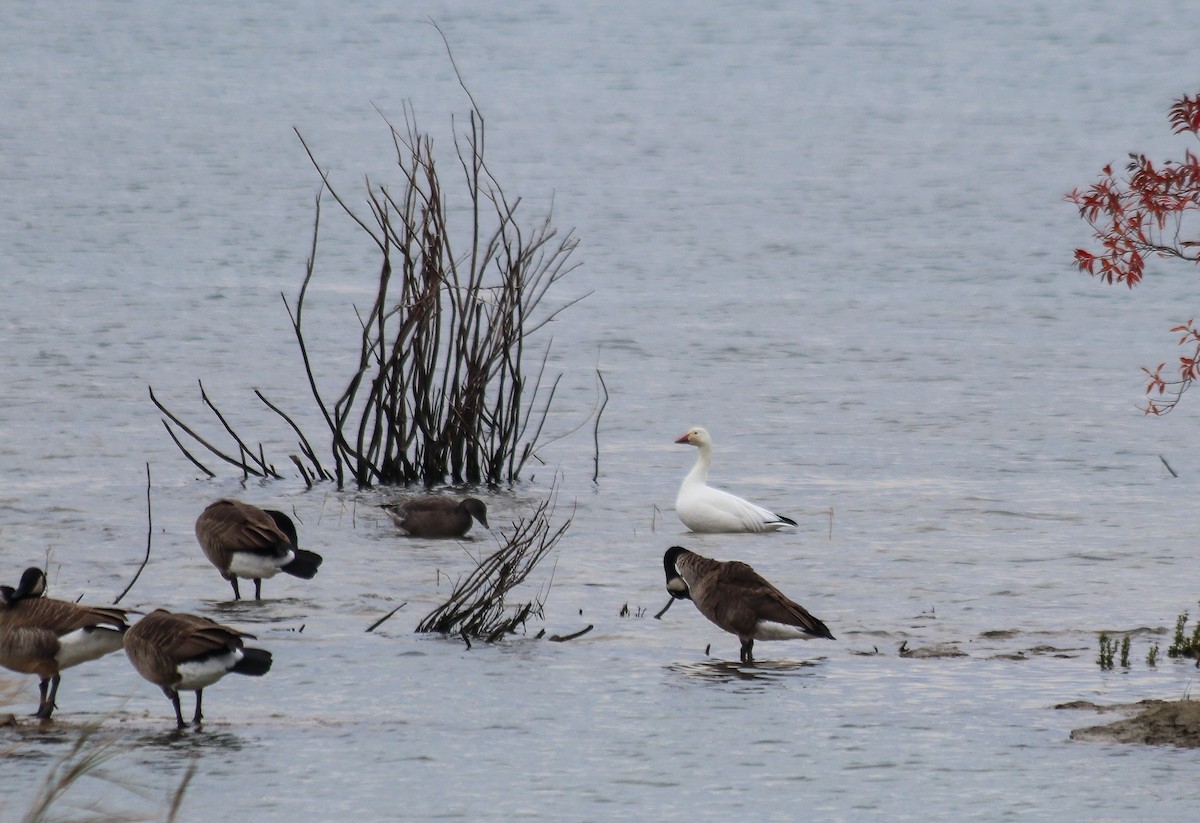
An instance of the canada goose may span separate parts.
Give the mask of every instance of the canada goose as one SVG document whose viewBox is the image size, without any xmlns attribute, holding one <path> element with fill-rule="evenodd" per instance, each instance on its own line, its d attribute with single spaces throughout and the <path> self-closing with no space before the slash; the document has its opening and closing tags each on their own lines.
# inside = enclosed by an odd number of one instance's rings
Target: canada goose
<svg viewBox="0 0 1200 823">
<path fill-rule="evenodd" d="M 217 623 L 206 617 L 157 609 L 138 621 L 126 634 L 125 651 L 134 668 L 147 680 L 161 688 L 173 705 L 178 727 L 184 727 L 179 694 L 181 690 L 196 691 L 196 705 L 192 723 L 199 726 L 202 720 L 202 690 L 231 672 L 251 676 L 262 676 L 271 669 L 272 653 L 262 649 L 244 647 L 243 639 L 255 636 Z"/>
<path fill-rule="evenodd" d="M 737 561 L 722 562 L 705 557 L 678 546 L 667 549 L 663 560 L 666 577 L 666 588 L 673 598 L 692 600 L 701 614 L 722 629 L 738 636 L 741 642 L 740 659 L 742 663 L 753 663 L 753 640 L 811 639 L 816 638 L 834 639 L 828 628 L 801 606 L 787 597 L 748 565 Z"/>
<path fill-rule="evenodd" d="M 427 537 L 462 537 L 471 529 L 472 517 L 485 528 L 489 528 L 486 505 L 476 498 L 468 497 L 460 501 L 447 497 L 429 495 L 382 506 L 398 527 L 406 531 L 410 536 Z"/>
<path fill-rule="evenodd" d="M 281 571 L 303 579 L 313 579 L 323 560 L 322 555 L 298 548 L 297 532 L 291 519 L 284 512 L 262 509 L 233 499 L 221 499 L 209 505 L 196 520 L 195 533 L 206 557 L 232 586 L 236 599 L 240 599 L 238 577 L 253 579 L 255 587 L 255 600 L 261 600 L 261 581 Z"/>
<path fill-rule="evenodd" d="M 701 427 L 694 427 L 674 442 L 678 444 L 687 444 L 700 448 L 697 461 L 682 483 L 677 496 L 675 507 L 679 519 L 693 532 L 716 533 L 774 531 L 785 527 L 798 525 L 794 520 L 777 514 L 726 492 L 707 485 L 712 455 L 712 440 L 707 430 Z"/>
<path fill-rule="evenodd" d="M 38 675 L 40 700 L 35 716 L 48 720 L 53 713 L 62 670 L 100 657 L 121 648 L 128 625 L 125 610 L 111 607 L 93 607 L 45 597 L 46 577 L 41 568 L 29 568 L 23 574 L 18 587 L 0 586 L 0 664 L 13 671 Z"/>
</svg>

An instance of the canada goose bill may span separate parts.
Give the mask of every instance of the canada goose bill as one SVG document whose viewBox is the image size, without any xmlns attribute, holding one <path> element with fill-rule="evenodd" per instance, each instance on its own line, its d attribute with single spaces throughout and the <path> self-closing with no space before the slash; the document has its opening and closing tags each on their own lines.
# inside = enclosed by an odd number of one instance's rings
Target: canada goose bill
<svg viewBox="0 0 1200 823">
<path fill-rule="evenodd" d="M 460 501 L 449 497 L 429 495 L 393 504 L 385 504 L 381 507 L 387 512 L 395 524 L 410 536 L 433 538 L 440 537 L 464 537 L 471 527 L 473 519 L 485 528 L 489 528 L 486 505 L 478 498 L 468 497 Z"/>
<path fill-rule="evenodd" d="M 126 610 L 110 607 L 94 607 L 46 597 L 46 576 L 40 568 L 32 567 L 24 572 L 17 587 L 0 586 L 0 665 L 19 673 L 39 676 L 39 705 L 34 716 L 49 720 L 55 709 L 62 670 L 93 660 L 120 649 L 128 626 Z"/>
<path fill-rule="evenodd" d="M 261 581 L 281 572 L 304 579 L 313 579 L 323 560 L 322 555 L 299 548 L 296 528 L 290 517 L 279 511 L 262 509 L 233 499 L 220 499 L 206 507 L 197 520 L 195 526 L 196 536 L 207 559 L 231 585 L 236 599 L 241 600 L 238 578 L 253 579 L 255 588 L 255 600 L 261 600 Z"/>
<path fill-rule="evenodd" d="M 161 688 L 173 705 L 178 728 L 185 728 L 180 701 L 179 691 L 194 691 L 196 695 L 195 711 L 192 720 L 193 725 L 200 726 L 202 721 L 202 694 L 204 689 L 231 672 L 251 676 L 262 676 L 270 670 L 273 658 L 269 651 L 244 646 L 244 639 L 254 636 L 217 623 L 206 617 L 157 609 L 138 621 L 126 634 L 125 651 L 131 663 L 142 677 Z"/>
<path fill-rule="evenodd" d="M 693 467 L 682 482 L 676 500 L 675 509 L 678 517 L 689 530 L 699 533 L 751 533 L 768 532 L 798 525 L 792 519 L 775 513 L 741 498 L 707 484 L 712 458 L 712 438 L 704 427 L 694 427 L 673 442 L 698 447 L 699 454 Z"/>
<path fill-rule="evenodd" d="M 835 639 L 826 625 L 785 595 L 748 565 L 737 561 L 717 561 L 692 552 L 684 547 L 674 546 L 667 550 L 663 559 L 667 591 L 673 598 L 692 600 L 700 613 L 720 628 L 738 637 L 741 642 L 740 659 L 742 663 L 753 664 L 753 645 L 755 640 Z"/>
</svg>

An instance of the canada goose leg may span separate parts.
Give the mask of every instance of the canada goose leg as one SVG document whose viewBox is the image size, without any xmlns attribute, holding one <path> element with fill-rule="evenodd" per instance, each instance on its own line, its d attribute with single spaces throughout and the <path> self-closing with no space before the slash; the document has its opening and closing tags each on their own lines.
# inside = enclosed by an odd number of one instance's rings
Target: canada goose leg
<svg viewBox="0 0 1200 823">
<path fill-rule="evenodd" d="M 260 602 L 261 598 L 261 578 L 254 578 L 255 590 L 255 600 Z"/>
<path fill-rule="evenodd" d="M 61 678 L 56 674 L 39 682 L 39 706 L 34 716 L 44 719 L 49 719 L 55 708 L 57 689 Z"/>
<path fill-rule="evenodd" d="M 195 711 L 192 722 L 194 726 L 199 727 L 202 721 L 202 712 L 201 708 L 202 704 L 202 689 L 198 689 L 196 692 L 196 704 Z"/>
<path fill-rule="evenodd" d="M 164 693 L 172 703 L 174 709 L 177 722 L 177 728 L 182 729 L 186 726 L 183 720 L 182 716 L 179 693 L 175 690 L 164 686 L 163 691 Z"/>
<path fill-rule="evenodd" d="M 241 600 L 240 594 L 239 587 L 236 576 L 232 576 L 229 578 L 234 594 L 234 600 Z"/>
<path fill-rule="evenodd" d="M 752 652 L 753 642 L 753 638 L 749 638 L 742 642 L 740 653 L 740 662 L 747 664 L 753 664 L 754 662 Z"/>
</svg>

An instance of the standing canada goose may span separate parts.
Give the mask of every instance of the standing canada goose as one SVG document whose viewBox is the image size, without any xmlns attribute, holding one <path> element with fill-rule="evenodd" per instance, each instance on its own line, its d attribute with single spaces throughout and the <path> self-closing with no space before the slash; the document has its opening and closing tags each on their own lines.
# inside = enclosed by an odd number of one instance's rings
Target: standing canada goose
<svg viewBox="0 0 1200 823">
<path fill-rule="evenodd" d="M 738 636 L 741 642 L 740 659 L 742 663 L 753 663 L 753 640 L 811 639 L 816 638 L 834 639 L 828 628 L 801 606 L 787 597 L 748 565 L 737 561 L 717 561 L 692 552 L 676 545 L 666 551 L 663 562 L 666 576 L 666 588 L 674 599 L 691 599 L 702 615 L 722 629 Z"/>
<path fill-rule="evenodd" d="M 272 653 L 262 649 L 245 647 L 242 639 L 254 636 L 217 623 L 206 617 L 157 609 L 138 621 L 126 634 L 125 651 L 134 668 L 147 680 L 161 688 L 173 705 L 178 727 L 184 728 L 179 691 L 192 691 L 196 692 L 196 705 L 192 723 L 198 727 L 202 720 L 202 690 L 231 672 L 251 676 L 262 676 L 271 669 Z"/>
<path fill-rule="evenodd" d="M 674 442 L 678 444 L 687 444 L 700 448 L 697 461 L 682 483 L 677 496 L 675 507 L 679 519 L 693 532 L 717 533 L 774 531 L 785 527 L 798 525 L 794 520 L 775 513 L 726 492 L 707 485 L 712 455 L 712 440 L 707 430 L 701 427 L 694 427 Z"/>
<path fill-rule="evenodd" d="M 38 675 L 40 700 L 35 716 L 48 720 L 53 713 L 62 670 L 97 658 L 122 648 L 123 636 L 128 628 L 126 610 L 110 607 L 93 607 L 45 597 L 46 577 L 40 568 L 29 568 L 23 574 L 18 587 L 0 586 L 0 664 L 15 672 Z"/>
<path fill-rule="evenodd" d="M 449 497 L 435 496 L 430 495 L 383 506 L 397 526 L 406 531 L 410 536 L 425 537 L 462 537 L 470 530 L 473 517 L 483 528 L 489 528 L 486 504 L 473 497 L 464 498 L 461 502 Z"/>
<path fill-rule="evenodd" d="M 303 579 L 313 579 L 323 560 L 322 555 L 298 548 L 297 532 L 291 519 L 283 512 L 263 509 L 231 499 L 221 499 L 209 505 L 198 518 L 195 525 L 196 535 L 206 557 L 232 586 L 236 599 L 240 599 L 238 577 L 253 579 L 255 587 L 255 600 L 261 600 L 261 581 L 281 571 Z"/>
</svg>

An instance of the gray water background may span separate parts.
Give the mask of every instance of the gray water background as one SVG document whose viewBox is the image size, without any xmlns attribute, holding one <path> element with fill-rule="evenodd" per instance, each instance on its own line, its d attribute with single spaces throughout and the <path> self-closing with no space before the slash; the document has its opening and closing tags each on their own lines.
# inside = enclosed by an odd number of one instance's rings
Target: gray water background
<svg viewBox="0 0 1200 823">
<path fill-rule="evenodd" d="M 1196 90 L 1200 8 L 1181 2 L 830 3 L 98 3 L 67 2 L 0 10 L 0 243 L 4 308 L 0 313 L 0 559 L 5 581 L 48 558 L 54 595 L 107 603 L 126 585 L 146 549 L 146 463 L 153 473 L 153 559 L 126 602 L 206 613 L 255 632 L 277 658 L 267 678 L 226 680 L 209 690 L 204 731 L 174 736 L 166 700 L 116 656 L 67 673 L 54 726 L 7 732 L 0 764 L 0 819 L 19 819 L 46 773 L 90 721 L 121 748 L 103 780 L 82 780 L 61 807 L 155 817 L 191 763 L 182 819 L 359 820 L 1193 820 L 1200 769 L 1190 752 L 1069 742 L 1069 730 L 1104 718 L 1052 708 L 1075 698 L 1107 703 L 1191 695 L 1198 677 L 1190 662 L 1144 665 L 1150 643 L 1167 644 L 1175 615 L 1195 608 L 1196 405 L 1159 420 L 1141 416 L 1141 368 L 1176 356 L 1168 328 L 1196 311 L 1193 271 L 1162 263 L 1140 289 L 1106 288 L 1071 269 L 1071 250 L 1090 236 L 1062 195 L 1133 150 L 1178 157 L 1190 143 L 1169 133 L 1164 114 L 1174 96 Z M 489 164 L 532 224 L 553 206 L 556 225 L 579 232 L 579 268 L 550 299 L 588 298 L 547 329 L 553 371 L 564 375 L 547 431 L 552 438 L 526 483 L 487 496 L 500 530 L 556 488 L 571 530 L 533 582 L 549 589 L 543 626 L 555 634 L 596 627 L 568 644 L 528 638 L 475 647 L 410 631 L 493 541 L 403 542 L 374 506 L 391 492 L 307 491 L 286 460 L 294 438 L 251 394 L 258 387 L 319 435 L 280 293 L 293 297 L 303 274 L 318 180 L 292 129 L 300 130 L 341 191 L 360 197 L 363 176 L 399 187 L 382 113 L 402 123 L 406 104 L 435 139 L 444 175 L 453 179 L 451 118 L 469 109 L 430 18 L 439 22 L 487 123 Z M 733 667 L 738 645 L 683 603 L 654 621 L 664 599 L 660 554 L 672 543 L 751 563 L 830 625 L 837 642 L 761 645 L 758 671 Z M 226 494 L 295 511 L 304 543 L 327 557 L 316 581 L 269 580 L 266 604 L 236 604 L 196 548 L 191 523 L 206 502 Z M 372 297 L 377 263 L 365 238 L 329 207 L 306 322 L 325 390 L 340 390 L 357 353 L 355 311 Z M 670 508 L 695 453 L 671 442 L 695 423 L 714 432 L 714 482 L 799 520 L 791 535 L 688 536 Z M 200 479 L 164 434 L 146 386 L 211 434 L 196 379 L 288 475 L 272 483 Z M 1103 673 L 1095 662 L 1097 631 L 1135 631 L 1132 668 Z M 598 484 L 587 416 L 598 404 L 597 368 L 611 395 L 601 420 Z M 967 657 L 924 661 L 897 656 L 900 648 L 954 643 Z M 36 694 L 28 677 L 11 710 L 31 712 Z M 408 605 L 372 635 L 363 629 L 401 602 Z"/>
</svg>

